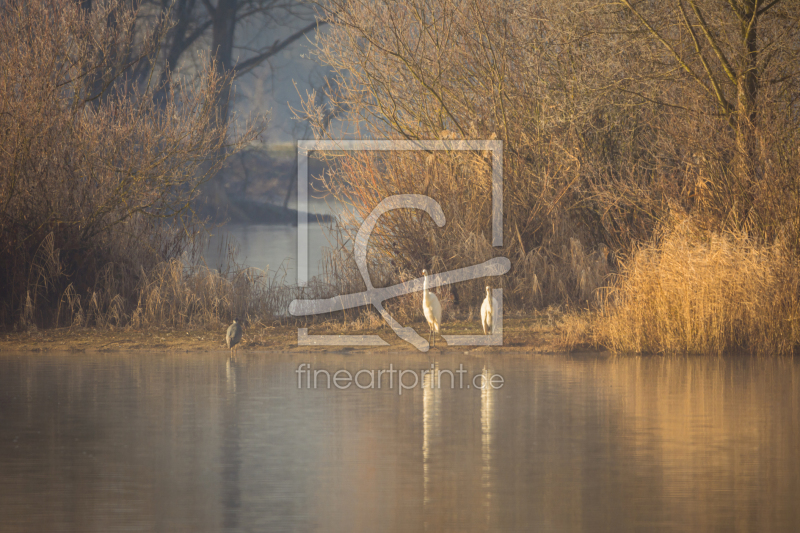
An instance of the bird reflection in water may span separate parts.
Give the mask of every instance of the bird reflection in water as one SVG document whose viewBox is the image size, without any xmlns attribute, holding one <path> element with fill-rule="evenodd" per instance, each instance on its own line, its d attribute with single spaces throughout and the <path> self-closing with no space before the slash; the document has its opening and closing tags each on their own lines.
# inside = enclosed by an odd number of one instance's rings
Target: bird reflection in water
<svg viewBox="0 0 800 533">
<path fill-rule="evenodd" d="M 434 363 L 432 371 L 423 375 L 423 476 L 423 504 L 427 505 L 431 503 L 429 491 L 430 487 L 431 451 L 431 443 L 433 436 L 433 432 L 439 425 L 439 392 L 436 387 L 435 376 L 438 370 L 438 364 Z"/>
<path fill-rule="evenodd" d="M 226 389 L 223 401 L 222 416 L 221 466 L 221 489 L 223 516 L 223 530 L 234 530 L 238 528 L 241 505 L 240 473 L 242 460 L 240 440 L 239 411 L 237 388 L 237 376 L 238 366 L 236 361 L 229 358 L 226 361 Z"/>
<path fill-rule="evenodd" d="M 485 494 L 486 523 L 489 524 L 491 520 L 491 501 L 492 495 L 491 472 L 492 450 L 492 430 L 494 410 L 494 395 L 496 392 L 489 382 L 492 373 L 488 366 L 484 366 L 482 373 L 483 377 L 483 388 L 481 391 L 481 419 L 482 441 L 482 463 L 481 484 Z"/>
</svg>

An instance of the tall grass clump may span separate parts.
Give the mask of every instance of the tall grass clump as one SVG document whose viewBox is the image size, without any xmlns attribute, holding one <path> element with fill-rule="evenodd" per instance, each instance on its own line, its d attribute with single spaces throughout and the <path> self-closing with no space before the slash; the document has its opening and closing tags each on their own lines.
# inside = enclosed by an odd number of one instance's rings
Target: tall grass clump
<svg viewBox="0 0 800 533">
<path fill-rule="evenodd" d="M 147 273 L 143 272 L 138 289 L 138 301 L 129 321 L 132 327 L 214 327 L 229 323 L 235 317 L 241 317 L 251 324 L 270 322 L 285 311 L 294 296 L 290 287 L 283 283 L 280 274 L 253 268 L 237 268 L 223 273 L 203 265 L 186 266 L 179 260 L 171 260 L 161 264 Z"/>
<path fill-rule="evenodd" d="M 596 331 L 600 342 L 619 352 L 718 354 L 741 351 L 763 354 L 790 354 L 800 341 L 800 304 L 799 299 L 800 273 L 793 255 L 780 243 L 765 245 L 753 240 L 742 232 L 707 233 L 699 231 L 690 220 L 685 220 L 639 248 L 626 260 L 622 260 L 618 277 L 606 293 L 606 304 L 600 315 Z"/>
</svg>

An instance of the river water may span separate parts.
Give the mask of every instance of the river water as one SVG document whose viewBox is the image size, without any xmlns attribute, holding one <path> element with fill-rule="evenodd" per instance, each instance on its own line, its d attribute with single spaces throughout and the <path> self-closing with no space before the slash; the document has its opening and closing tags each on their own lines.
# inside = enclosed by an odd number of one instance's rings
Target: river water
<svg viewBox="0 0 800 533">
<path fill-rule="evenodd" d="M 230 363 L 225 353 L 0 354 L 0 531 L 166 531 L 318 531 L 322 532 L 427 531 L 522 531 L 553 532 L 714 531 L 797 532 L 800 525 L 800 363 L 790 358 L 725 358 L 492 355 L 481 356 L 302 353 L 288 355 L 249 352 Z M 382 388 L 327 388 L 324 373 L 318 372 L 317 389 L 298 368 L 317 371 L 406 369 L 404 383 L 410 388 L 419 374 L 423 388 L 400 389 L 382 373 Z M 502 387 L 474 388 L 495 375 L 503 376 Z M 369 374 L 361 373 L 359 385 L 370 386 Z M 455 372 L 454 389 L 446 370 Z"/>
<path fill-rule="evenodd" d="M 236 263 L 242 266 L 251 267 L 270 272 L 285 284 L 292 285 L 297 284 L 298 227 L 293 225 L 236 224 L 228 223 L 214 230 L 204 245 L 202 254 L 209 267 L 223 270 L 229 255 L 228 247 L 234 247 L 236 254 Z M 312 199 L 308 202 L 311 213 L 308 218 L 308 278 L 322 274 L 322 263 L 324 250 L 332 248 L 331 223 L 318 221 L 316 214 L 336 216 L 341 213 L 342 207 L 332 199 Z M 292 203 L 288 206 L 296 209 L 296 204 Z"/>
<path fill-rule="evenodd" d="M 236 263 L 242 266 L 257 268 L 278 277 L 284 284 L 293 285 L 297 283 L 297 227 L 286 225 L 253 225 L 228 224 L 218 230 L 209 238 L 203 254 L 205 260 L 209 267 L 223 270 L 228 254 L 227 245 L 232 245 L 236 250 Z M 332 247 L 330 233 L 326 226 L 312 221 L 308 227 L 308 278 L 322 274 L 322 264 L 324 249 Z"/>
</svg>

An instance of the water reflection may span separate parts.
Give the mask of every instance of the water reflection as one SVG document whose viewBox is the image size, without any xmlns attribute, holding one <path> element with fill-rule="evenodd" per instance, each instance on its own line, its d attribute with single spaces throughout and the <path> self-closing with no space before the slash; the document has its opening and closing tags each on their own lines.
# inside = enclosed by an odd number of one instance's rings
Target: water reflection
<svg viewBox="0 0 800 533">
<path fill-rule="evenodd" d="M 439 426 L 438 414 L 439 414 L 438 396 L 436 388 L 436 374 L 438 367 L 434 363 L 432 372 L 428 373 L 423 376 L 423 441 L 422 445 L 423 457 L 423 504 L 427 507 L 431 502 L 431 498 L 429 492 L 431 463 L 431 441 L 434 439 L 433 434 Z"/>
<path fill-rule="evenodd" d="M 0 513 L 3 531 L 112 531 L 121 529 L 175 531 L 520 531 L 709 531 L 797 531 L 800 521 L 796 501 L 800 493 L 800 365 L 790 358 L 700 358 L 494 357 L 440 356 L 415 391 L 347 389 L 298 389 L 296 369 L 301 361 L 329 371 L 389 368 L 430 369 L 432 360 L 426 356 L 319 354 L 249 354 L 229 363 L 227 353 L 214 354 L 0 355 Z M 461 362 L 467 370 L 464 389 L 450 389 L 447 374 L 438 388 L 438 371 L 457 368 Z M 465 388 L 475 374 L 505 376 L 500 390 Z"/>
<path fill-rule="evenodd" d="M 492 456 L 492 428 L 494 404 L 494 396 L 496 389 L 489 383 L 493 373 L 486 362 L 482 372 L 481 411 L 482 449 L 482 456 L 483 466 L 481 480 L 481 484 L 485 494 L 485 500 L 484 504 L 486 517 L 486 523 L 488 527 L 492 522 L 491 510 L 492 490 L 491 476 Z"/>
<path fill-rule="evenodd" d="M 219 460 L 222 467 L 221 485 L 223 514 L 223 526 L 226 531 L 236 530 L 239 525 L 239 512 L 241 505 L 240 473 L 242 462 L 239 422 L 239 396 L 236 392 L 236 380 L 237 366 L 235 361 L 227 358 L 226 365 L 227 387 L 222 412 L 222 442 Z"/>
</svg>

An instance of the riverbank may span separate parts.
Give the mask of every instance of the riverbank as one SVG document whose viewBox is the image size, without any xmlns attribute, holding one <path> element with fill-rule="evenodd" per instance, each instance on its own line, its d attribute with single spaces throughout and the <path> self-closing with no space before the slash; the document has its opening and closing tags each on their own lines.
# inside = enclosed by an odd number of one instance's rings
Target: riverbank
<svg viewBox="0 0 800 533">
<path fill-rule="evenodd" d="M 164 330 L 123 328 L 112 329 L 96 328 L 56 328 L 15 333 L 11 332 L 0 334 L 0 352 L 44 352 L 51 351 L 86 352 L 151 351 L 164 352 L 205 352 L 225 350 L 225 327 L 209 329 L 183 329 L 173 328 Z M 240 355 L 265 350 L 283 352 L 301 351 L 306 352 L 349 351 L 362 352 L 404 352 L 419 353 L 413 347 L 398 338 L 387 325 L 351 322 L 346 325 L 336 320 L 307 326 L 310 335 L 362 334 L 377 334 L 390 344 L 383 347 L 297 346 L 297 328 L 304 327 L 301 323 L 247 326 L 239 351 Z M 556 353 L 574 350 L 601 350 L 587 344 L 569 341 L 571 326 L 544 314 L 534 317 L 510 317 L 504 319 L 504 344 L 499 347 L 448 346 L 439 338 L 431 353 L 451 353 L 479 351 L 509 351 L 535 353 Z M 480 326 L 476 322 L 463 320 L 444 324 L 444 334 L 480 334 Z M 427 325 L 420 321 L 409 325 L 427 339 Z"/>
</svg>

